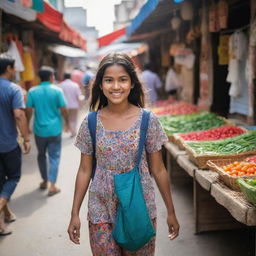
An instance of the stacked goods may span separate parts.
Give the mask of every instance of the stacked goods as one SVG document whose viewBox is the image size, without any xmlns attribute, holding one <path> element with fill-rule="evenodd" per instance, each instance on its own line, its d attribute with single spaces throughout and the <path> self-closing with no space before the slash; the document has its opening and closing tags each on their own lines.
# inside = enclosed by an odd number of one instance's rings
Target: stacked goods
<svg viewBox="0 0 256 256">
<path fill-rule="evenodd" d="M 197 111 L 197 107 L 194 105 L 184 102 L 177 102 L 177 103 L 169 105 L 164 107 L 160 107 L 154 108 L 152 110 L 155 114 L 159 116 L 166 115 L 182 115 L 196 113 Z"/>
<path fill-rule="evenodd" d="M 243 193 L 248 201 L 250 201 L 256 208 L 256 179 L 252 179 L 246 180 L 239 178 L 238 180 L 237 178 L 237 183 L 238 183 Z"/>
<path fill-rule="evenodd" d="M 159 119 L 164 129 L 167 134 L 182 133 L 197 131 L 207 130 L 211 128 L 214 128 L 219 127 L 225 124 L 225 119 L 213 113 L 205 112 L 201 112 L 203 113 L 196 113 L 188 115 L 174 116 L 160 116 Z"/>
<path fill-rule="evenodd" d="M 189 155 L 191 160 L 195 163 L 201 168 L 207 168 L 206 164 L 207 160 L 219 159 L 227 158 L 231 160 L 236 160 L 240 157 L 246 158 L 251 155 L 255 155 L 256 151 L 256 131 L 250 131 L 235 137 L 229 138 L 213 141 L 186 142 L 186 149 Z"/>
<path fill-rule="evenodd" d="M 179 135 L 180 138 L 186 141 L 198 141 L 213 140 L 217 140 L 232 137 L 242 134 L 246 132 L 246 130 L 240 127 L 232 126 L 226 125 L 228 126 L 223 126 L 216 128 L 208 130 L 196 132 L 192 132 L 188 133 L 180 134 Z"/>
</svg>

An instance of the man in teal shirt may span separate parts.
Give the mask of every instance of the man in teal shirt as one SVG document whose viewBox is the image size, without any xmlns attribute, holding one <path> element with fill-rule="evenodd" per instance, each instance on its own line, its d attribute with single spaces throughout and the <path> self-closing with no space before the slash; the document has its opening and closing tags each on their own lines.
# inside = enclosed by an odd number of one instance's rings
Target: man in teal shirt
<svg viewBox="0 0 256 256">
<path fill-rule="evenodd" d="M 37 159 L 41 176 L 43 180 L 40 184 L 40 189 L 46 189 L 49 181 L 50 185 L 48 195 L 51 196 L 61 191 L 56 185 L 61 149 L 62 118 L 62 115 L 65 121 L 66 128 L 68 131 L 68 119 L 66 107 L 66 102 L 62 90 L 56 86 L 52 84 L 54 80 L 54 70 L 49 67 L 44 67 L 39 70 L 39 76 L 41 83 L 37 86 L 30 89 L 28 93 L 26 106 L 27 108 L 28 123 L 30 121 L 34 108 L 34 123 L 33 127 L 38 154 Z M 47 165 L 47 161 L 46 152 L 48 152 L 49 164 L 49 168 Z"/>
</svg>

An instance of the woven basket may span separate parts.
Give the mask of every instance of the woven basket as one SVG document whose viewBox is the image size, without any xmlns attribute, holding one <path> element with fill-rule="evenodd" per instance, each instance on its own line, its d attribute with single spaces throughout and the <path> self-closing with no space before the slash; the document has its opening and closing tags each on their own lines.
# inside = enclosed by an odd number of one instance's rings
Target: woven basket
<svg viewBox="0 0 256 256">
<path fill-rule="evenodd" d="M 184 147 L 185 141 L 186 140 L 183 140 L 177 133 L 175 136 L 175 142 L 178 146 L 180 149 L 185 150 L 185 145 Z"/>
<path fill-rule="evenodd" d="M 170 142 L 175 143 L 175 139 L 174 134 L 167 134 L 169 141 Z"/>
<path fill-rule="evenodd" d="M 200 169 L 208 169 L 207 162 L 209 160 L 216 160 L 229 159 L 235 161 L 239 158 L 241 157 L 245 157 L 243 158 L 256 154 L 256 150 L 249 151 L 241 153 L 234 154 L 218 155 L 199 155 L 195 153 L 193 149 L 186 144 L 183 144 L 188 155 L 191 161 L 195 163 Z"/>
<path fill-rule="evenodd" d="M 227 125 L 234 126 L 236 125 L 231 121 L 223 117 L 221 118 L 224 120 L 225 124 L 223 125 Z M 246 129 L 245 128 L 245 130 L 246 130 Z"/>
<path fill-rule="evenodd" d="M 228 159 L 212 160 L 207 161 L 207 165 L 210 169 L 211 170 L 217 172 L 219 176 L 219 179 L 223 181 L 227 186 L 237 191 L 241 191 L 240 187 L 237 183 L 237 178 L 249 179 L 253 179 L 256 178 L 256 175 L 247 175 L 236 177 L 230 175 L 223 170 L 222 167 L 223 166 L 230 164 L 231 164 L 235 161 L 242 161 L 247 157 L 243 156 L 237 156 L 235 160 Z"/>
<path fill-rule="evenodd" d="M 248 201 L 251 202 L 256 208 L 256 187 L 250 185 L 246 183 L 247 182 L 243 179 L 238 179 L 238 183 L 241 189 L 241 190 Z"/>
<path fill-rule="evenodd" d="M 179 138 L 177 133 L 170 135 L 168 135 L 170 141 L 178 146 L 179 146 L 178 142 L 178 138 Z"/>
</svg>

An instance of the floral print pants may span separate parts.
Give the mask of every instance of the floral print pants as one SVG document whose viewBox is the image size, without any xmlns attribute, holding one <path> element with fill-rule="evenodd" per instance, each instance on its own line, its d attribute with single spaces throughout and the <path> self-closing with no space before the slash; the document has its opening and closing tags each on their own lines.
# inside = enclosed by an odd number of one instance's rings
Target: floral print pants
<svg viewBox="0 0 256 256">
<path fill-rule="evenodd" d="M 93 223 L 89 222 L 89 232 L 91 249 L 93 254 L 93 256 L 125 256 L 154 256 L 155 248 L 155 237 L 143 247 L 137 251 L 135 252 L 127 251 L 123 249 L 119 246 L 116 243 L 112 235 L 113 224 L 109 223 L 91 224 Z M 151 221 L 156 230 L 156 219 L 155 219 Z"/>
</svg>

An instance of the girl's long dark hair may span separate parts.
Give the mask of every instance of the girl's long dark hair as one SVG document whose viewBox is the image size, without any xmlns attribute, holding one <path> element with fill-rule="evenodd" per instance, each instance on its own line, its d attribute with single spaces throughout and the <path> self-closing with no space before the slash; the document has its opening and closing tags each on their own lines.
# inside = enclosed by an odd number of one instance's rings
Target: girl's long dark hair
<svg viewBox="0 0 256 256">
<path fill-rule="evenodd" d="M 92 111 L 96 111 L 108 105 L 108 101 L 100 87 L 102 85 L 102 81 L 106 68 L 113 65 L 121 65 L 129 75 L 131 79 L 131 82 L 134 87 L 132 88 L 128 97 L 128 101 L 135 106 L 144 107 L 145 103 L 145 96 L 142 84 L 141 83 L 138 78 L 133 61 L 131 59 L 127 54 L 119 53 L 113 53 L 105 56 L 100 63 L 97 72 L 94 82 L 92 86 L 91 94 L 90 109 Z"/>
</svg>

